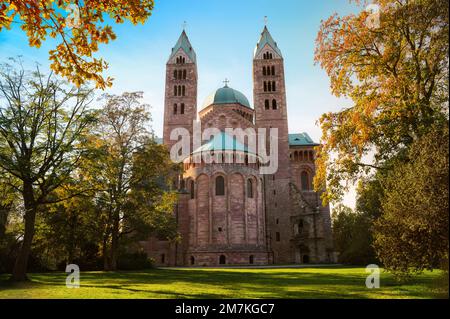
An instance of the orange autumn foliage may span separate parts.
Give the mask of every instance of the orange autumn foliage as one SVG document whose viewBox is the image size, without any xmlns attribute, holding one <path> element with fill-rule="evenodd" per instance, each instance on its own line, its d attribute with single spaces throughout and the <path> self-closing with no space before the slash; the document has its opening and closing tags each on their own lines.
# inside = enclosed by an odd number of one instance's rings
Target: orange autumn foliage
<svg viewBox="0 0 450 319">
<path fill-rule="evenodd" d="M 49 51 L 49 58 L 51 62 L 51 68 L 58 74 L 65 77 L 73 83 L 79 86 L 87 81 L 93 81 L 97 88 L 103 89 L 112 85 L 112 77 L 104 77 L 103 73 L 108 67 L 108 63 L 102 59 L 94 56 L 98 50 L 100 44 L 106 44 L 117 38 L 110 25 L 105 24 L 105 17 L 109 16 L 117 23 L 123 23 L 126 19 L 134 24 L 144 23 L 151 14 L 154 4 L 154 0 L 94 0 L 80 1 L 60 0 L 56 1 L 44 0 L 37 1 L 12 0 L 0 3 L 0 31 L 11 28 L 13 23 L 18 23 L 29 39 L 29 46 L 38 47 L 49 37 L 56 38 L 61 41 L 55 48 Z"/>
</svg>

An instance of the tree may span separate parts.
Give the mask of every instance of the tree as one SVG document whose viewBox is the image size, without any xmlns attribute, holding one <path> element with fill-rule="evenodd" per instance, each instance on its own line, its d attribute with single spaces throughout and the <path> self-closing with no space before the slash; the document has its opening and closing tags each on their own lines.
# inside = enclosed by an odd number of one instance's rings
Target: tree
<svg viewBox="0 0 450 319">
<path fill-rule="evenodd" d="M 339 253 L 339 261 L 346 264 L 365 265 L 376 262 L 375 252 L 372 246 L 373 239 L 371 230 L 372 224 L 372 219 L 367 215 L 358 211 L 354 211 L 350 208 L 343 205 L 339 205 L 333 209 L 332 222 L 333 236 L 335 248 Z"/>
<path fill-rule="evenodd" d="M 375 223 L 375 248 L 380 259 L 386 268 L 397 274 L 406 275 L 426 269 L 440 268 L 448 270 L 449 228 L 449 187 L 449 131 L 447 122 L 441 126 L 435 127 L 431 132 L 414 142 L 409 153 L 409 162 L 396 165 L 393 171 L 384 179 L 385 194 L 382 206 L 383 214 Z"/>
<path fill-rule="evenodd" d="M 10 268 L 11 261 L 13 258 L 11 255 L 11 251 L 16 243 L 17 234 L 13 228 L 15 226 L 14 221 L 16 213 L 16 208 L 18 203 L 14 189 L 9 184 L 14 182 L 8 178 L 7 174 L 0 169 L 0 273 L 5 272 Z"/>
<path fill-rule="evenodd" d="M 322 144 L 318 149 L 317 171 L 314 182 L 316 190 L 326 189 L 322 197 L 324 201 L 338 201 L 346 189 L 344 181 L 354 182 L 374 170 L 385 169 L 389 170 L 393 158 L 405 159 L 409 148 L 413 141 L 427 133 L 432 124 L 448 117 L 448 3 L 438 0 L 379 0 L 374 3 L 380 6 L 380 27 L 375 27 L 367 23 L 368 13 L 364 11 L 343 17 L 334 15 L 322 23 L 316 42 L 315 60 L 327 73 L 331 81 L 331 91 L 337 96 L 343 96 L 353 100 L 353 106 L 338 112 L 325 113 L 319 121 L 322 129 Z M 374 154 L 374 162 L 363 161 L 367 154 Z"/>
<path fill-rule="evenodd" d="M 171 225 L 170 220 L 175 198 L 167 188 L 168 179 L 171 175 L 167 173 L 173 166 L 169 158 L 167 150 L 162 146 L 157 145 L 153 140 L 152 134 L 149 128 L 150 114 L 146 111 L 147 105 L 142 103 L 142 92 L 130 92 L 119 96 L 105 94 L 103 97 L 105 102 L 99 124 L 98 131 L 99 138 L 104 145 L 105 153 L 102 159 L 102 173 L 98 177 L 102 182 L 104 191 L 99 195 L 101 208 L 105 213 L 103 220 L 105 221 L 103 244 L 104 269 L 109 270 L 116 270 L 121 238 L 125 235 L 135 233 L 140 228 L 146 228 L 147 232 L 142 232 L 148 237 L 151 230 L 162 229 L 164 225 Z M 164 223 L 157 225 L 155 218 Z"/>
<path fill-rule="evenodd" d="M 380 180 L 382 179 L 384 170 L 366 178 L 361 179 L 358 184 L 356 191 L 357 194 L 355 210 L 359 212 L 364 214 L 370 218 L 374 220 L 381 216 L 382 212 L 381 203 L 383 199 L 384 190 L 381 184 Z"/>
<path fill-rule="evenodd" d="M 112 84 L 112 79 L 108 77 L 105 79 L 102 74 L 109 65 L 103 60 L 94 56 L 98 49 L 99 44 L 106 44 L 117 37 L 110 26 L 104 22 L 107 16 L 117 23 L 122 23 L 126 20 L 130 20 L 133 24 L 144 23 L 151 14 L 154 4 L 154 0 L 90 1 L 74 1 L 68 0 L 48 1 L 29 1 L 13 0 L 5 2 L 0 2 L 0 31 L 10 28 L 13 23 L 20 23 L 23 31 L 27 34 L 30 46 L 39 47 L 44 40 L 48 37 L 60 39 L 60 43 L 54 49 L 49 51 L 49 57 L 52 62 L 51 67 L 56 73 L 65 77 L 76 85 L 82 84 L 89 80 L 94 80 L 98 88 L 104 88 Z"/>
<path fill-rule="evenodd" d="M 19 63 L 16 68 L 9 65 L 3 65 L 0 71 L 0 96 L 2 104 L 0 108 L 0 168 L 9 175 L 20 181 L 19 186 L 12 182 L 10 186 L 20 193 L 23 200 L 24 212 L 24 235 L 11 278 L 16 281 L 26 280 L 26 273 L 28 260 L 35 230 L 36 214 L 41 206 L 52 202 L 49 195 L 63 185 L 64 181 L 68 179 L 76 168 L 80 158 L 86 150 L 81 147 L 79 143 L 87 133 L 95 121 L 95 115 L 89 108 L 91 89 L 68 87 L 52 74 L 44 76 L 37 67 L 34 72 L 26 72 Z"/>
</svg>

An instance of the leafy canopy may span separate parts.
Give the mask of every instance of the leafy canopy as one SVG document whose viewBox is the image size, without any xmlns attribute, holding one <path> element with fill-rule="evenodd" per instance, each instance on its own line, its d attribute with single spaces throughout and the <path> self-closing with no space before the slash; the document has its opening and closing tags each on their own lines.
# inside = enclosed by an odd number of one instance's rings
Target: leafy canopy
<svg viewBox="0 0 450 319">
<path fill-rule="evenodd" d="M 327 189 L 322 198 L 326 201 L 339 201 L 345 190 L 342 181 L 355 181 L 369 171 L 385 166 L 386 162 L 395 157 L 405 157 L 408 149 L 414 140 L 425 134 L 432 123 L 443 120 L 448 114 L 448 2 L 437 0 L 379 0 L 373 2 L 380 7 L 379 26 L 367 23 L 369 13 L 362 9 L 360 13 L 341 17 L 335 14 L 322 23 L 316 41 L 315 61 L 327 72 L 331 82 L 331 89 L 334 95 L 346 97 L 353 101 L 353 106 L 338 112 L 328 112 L 320 118 L 323 145 L 318 148 L 317 172 L 314 183 L 317 190 Z M 368 154 L 372 154 L 375 159 L 371 162 L 364 161 Z"/>
<path fill-rule="evenodd" d="M 107 62 L 93 55 L 98 51 L 100 44 L 106 44 L 117 38 L 111 26 L 105 23 L 105 17 L 109 17 L 117 23 L 122 23 L 127 20 L 134 24 L 144 23 L 151 14 L 154 4 L 154 0 L 93 0 L 79 1 L 63 0 L 53 1 L 49 0 L 39 1 L 10 0 L 12 1 L 0 2 L 0 32 L 4 29 L 10 29 L 13 23 L 19 23 L 29 39 L 30 46 L 39 48 L 42 42 L 49 37 L 61 40 L 56 48 L 49 51 L 49 57 L 51 61 L 51 67 L 56 73 L 65 77 L 76 85 L 80 85 L 89 80 L 93 80 L 98 88 L 104 88 L 112 85 L 112 78 L 103 76 L 103 72 L 108 68 Z"/>
</svg>

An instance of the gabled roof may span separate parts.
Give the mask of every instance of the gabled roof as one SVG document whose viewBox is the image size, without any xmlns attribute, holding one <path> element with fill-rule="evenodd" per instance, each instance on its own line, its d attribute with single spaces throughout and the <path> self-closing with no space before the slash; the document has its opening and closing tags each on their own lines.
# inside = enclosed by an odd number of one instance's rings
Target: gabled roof
<svg viewBox="0 0 450 319">
<path fill-rule="evenodd" d="M 191 60 L 192 62 L 196 63 L 196 55 L 194 50 L 189 40 L 185 31 L 186 30 L 183 30 L 177 42 L 173 48 L 172 49 L 171 56 L 170 54 L 169 60 L 173 58 L 177 53 L 181 48 L 188 56 Z"/>
<path fill-rule="evenodd" d="M 290 134 L 288 135 L 289 143 L 290 146 L 318 146 L 319 144 L 314 142 L 307 133 L 303 132 L 304 133 L 296 133 Z"/>
<path fill-rule="evenodd" d="M 235 136 L 231 136 L 223 131 L 218 134 L 214 135 L 211 139 L 195 150 L 194 149 L 193 154 L 197 153 L 213 151 L 235 151 L 253 154 L 256 154 L 246 146 L 238 141 Z"/>
<path fill-rule="evenodd" d="M 256 57 L 261 51 L 264 48 L 266 44 L 270 46 L 281 58 L 282 56 L 280 49 L 277 46 L 277 44 L 273 39 L 268 30 L 266 26 L 265 26 L 261 34 L 261 36 L 255 48 L 254 53 L 254 57 Z"/>
</svg>

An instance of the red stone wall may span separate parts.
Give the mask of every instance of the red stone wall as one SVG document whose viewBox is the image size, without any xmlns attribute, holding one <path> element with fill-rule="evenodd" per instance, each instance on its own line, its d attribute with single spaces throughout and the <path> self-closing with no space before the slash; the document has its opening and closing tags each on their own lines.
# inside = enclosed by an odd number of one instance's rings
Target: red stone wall
<svg viewBox="0 0 450 319">
<path fill-rule="evenodd" d="M 292 255 L 290 249 L 290 244 L 291 234 L 285 231 L 291 227 L 290 218 L 290 199 L 289 195 L 290 169 L 288 137 L 288 126 L 284 71 L 284 61 L 268 45 L 253 61 L 253 70 L 254 98 L 256 125 L 258 128 L 263 127 L 267 129 L 274 128 L 278 128 L 278 171 L 272 176 L 265 176 L 265 182 L 266 187 L 265 191 L 267 210 L 267 233 L 269 241 L 270 250 L 273 251 L 274 263 L 288 263 L 293 261 Z M 274 92 L 264 92 L 264 82 L 275 81 L 276 88 Z M 275 66 L 275 75 L 263 75 L 263 66 L 270 67 Z M 262 53 L 268 50 L 271 51 L 275 59 L 267 60 L 262 58 Z M 272 99 L 277 100 L 277 110 L 272 109 Z M 270 102 L 270 108 L 267 110 L 264 103 L 267 98 Z"/>
<path fill-rule="evenodd" d="M 170 134 L 173 129 L 179 127 L 183 127 L 189 130 L 192 136 L 192 122 L 197 116 L 197 84 L 198 80 L 197 71 L 197 65 L 191 61 L 184 51 L 180 50 L 178 56 L 184 56 L 187 62 L 183 64 L 176 64 L 176 56 L 169 60 L 166 65 L 165 98 L 164 120 L 163 135 L 163 142 L 170 148 L 177 141 L 170 141 Z M 179 85 L 185 86 L 185 96 L 175 96 L 174 91 L 174 86 Z M 186 70 L 186 79 L 174 79 L 174 70 Z M 177 114 L 173 114 L 173 106 L 176 102 L 178 106 L 178 110 Z M 183 102 L 185 106 L 184 114 L 180 114 L 180 106 Z"/>
</svg>

